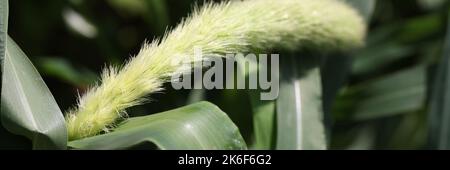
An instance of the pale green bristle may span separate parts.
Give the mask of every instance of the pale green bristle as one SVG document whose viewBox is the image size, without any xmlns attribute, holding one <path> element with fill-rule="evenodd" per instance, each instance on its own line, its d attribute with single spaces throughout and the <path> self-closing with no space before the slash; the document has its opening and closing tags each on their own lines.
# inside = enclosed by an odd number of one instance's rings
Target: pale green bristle
<svg viewBox="0 0 450 170">
<path fill-rule="evenodd" d="M 348 50 L 362 45 L 366 29 L 363 19 L 358 15 L 356 11 L 347 5 L 337 0 L 249 0 L 245 1 L 234 1 L 216 4 L 210 3 L 195 12 L 159 41 L 144 45 L 138 54 L 127 62 L 122 69 L 110 68 L 104 71 L 101 84 L 91 89 L 81 97 L 77 108 L 69 112 L 66 117 L 69 139 L 72 140 L 95 135 L 102 131 L 111 127 L 118 118 L 124 116 L 126 108 L 141 104 L 144 96 L 161 90 L 162 84 L 166 82 L 169 76 L 180 72 L 185 65 L 183 56 L 176 54 L 185 54 L 192 55 L 195 47 L 201 47 L 204 53 L 222 55 L 227 53 L 248 52 L 255 50 L 261 50 L 266 51 L 271 49 L 294 50 L 308 49 L 309 50 L 320 49 L 320 51 L 339 51 Z"/>
</svg>

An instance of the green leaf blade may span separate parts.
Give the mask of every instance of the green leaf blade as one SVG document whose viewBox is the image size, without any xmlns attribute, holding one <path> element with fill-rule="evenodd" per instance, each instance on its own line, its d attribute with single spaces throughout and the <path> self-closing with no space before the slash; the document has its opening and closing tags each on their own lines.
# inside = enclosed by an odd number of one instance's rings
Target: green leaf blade
<svg viewBox="0 0 450 170">
<path fill-rule="evenodd" d="M 33 149 L 66 149 L 67 135 L 64 118 L 62 113 L 48 88 L 39 74 L 32 64 L 26 56 L 12 39 L 8 37 L 4 62 L 2 82 L 2 99 L 1 103 L 2 117 L 2 123 L 5 128 L 14 133 L 25 136 L 33 141 Z"/>
<path fill-rule="evenodd" d="M 326 140 L 322 104 L 321 80 L 320 76 L 319 63 L 320 59 L 318 57 L 304 56 L 294 57 L 296 56 L 284 56 L 280 66 L 281 70 L 280 76 L 280 93 L 276 103 L 277 119 L 277 149 L 326 149 Z"/>
<path fill-rule="evenodd" d="M 429 113 L 428 119 L 429 133 L 429 144 L 432 149 L 450 149 L 450 109 L 449 105 L 450 99 L 450 40 L 450 19 L 448 23 L 447 33 L 443 56 L 439 63 L 434 80 L 434 85 L 432 86 Z"/>
<path fill-rule="evenodd" d="M 276 124 L 275 101 L 269 100 L 271 101 L 266 101 L 260 100 L 260 90 L 254 90 L 256 91 L 249 90 L 248 92 L 252 108 L 253 120 L 254 132 L 254 136 L 255 140 L 252 147 L 254 149 L 273 149 L 275 145 L 276 133 Z"/>
<path fill-rule="evenodd" d="M 406 113 L 418 110 L 418 109 L 422 108 L 426 99 L 426 66 L 415 66 L 415 67 L 400 71 L 378 79 L 369 83 L 360 85 L 357 91 L 362 96 L 358 98 L 357 105 L 353 119 L 358 121 L 386 117 L 402 113 Z"/>
<path fill-rule="evenodd" d="M 3 61 L 5 53 L 6 43 L 7 32 L 8 24 L 8 0 L 0 0 L 0 61 L 3 66 Z"/>
<path fill-rule="evenodd" d="M 227 115 L 216 106 L 207 102 L 200 102 L 195 104 L 156 114 L 147 116 L 131 118 L 117 127 L 114 132 L 106 134 L 78 140 L 69 142 L 69 146 L 76 149 L 126 149 L 143 143 L 150 142 L 155 144 L 161 149 L 175 150 L 194 149 L 246 149 L 246 145 L 238 129 Z"/>
</svg>

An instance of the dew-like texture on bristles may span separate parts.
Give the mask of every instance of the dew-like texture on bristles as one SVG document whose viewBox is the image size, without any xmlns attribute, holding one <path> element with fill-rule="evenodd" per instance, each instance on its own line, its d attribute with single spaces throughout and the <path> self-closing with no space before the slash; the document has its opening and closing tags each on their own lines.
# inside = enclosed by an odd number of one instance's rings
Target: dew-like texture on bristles
<svg viewBox="0 0 450 170">
<path fill-rule="evenodd" d="M 131 58 L 121 69 L 111 67 L 105 70 L 102 76 L 101 84 L 92 88 L 79 99 L 78 107 L 70 111 L 66 117 L 69 139 L 72 140 L 95 135 L 112 127 L 117 120 L 126 115 L 125 109 L 143 103 L 146 95 L 162 90 L 162 84 L 170 80 L 170 76 L 186 71 L 191 71 L 185 62 L 188 56 L 193 55 L 195 47 L 200 47 L 204 53 L 222 56 L 227 53 L 240 53 L 256 51 L 267 51 L 272 49 L 289 50 L 301 50 L 306 49 L 324 52 L 343 51 L 361 46 L 365 37 L 366 27 L 363 20 L 355 10 L 342 2 L 335 0 L 248 0 L 246 1 L 233 1 L 213 4 L 209 3 L 198 9 L 190 16 L 184 20 L 175 28 L 161 39 L 144 45 L 136 56 Z"/>
</svg>

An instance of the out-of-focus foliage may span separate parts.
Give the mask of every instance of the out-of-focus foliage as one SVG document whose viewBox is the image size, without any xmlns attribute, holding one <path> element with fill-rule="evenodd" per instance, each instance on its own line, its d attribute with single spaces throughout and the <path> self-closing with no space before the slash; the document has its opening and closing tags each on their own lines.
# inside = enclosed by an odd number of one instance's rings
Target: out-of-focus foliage
<svg viewBox="0 0 450 170">
<path fill-rule="evenodd" d="M 429 130 L 430 147 L 434 149 L 450 149 L 450 88 L 450 25 L 449 21 L 447 29 L 447 33 L 443 55 L 439 62 L 430 92 L 431 93 L 429 102 L 430 106 L 428 115 L 429 121 Z"/>
<path fill-rule="evenodd" d="M 350 71 L 334 76 L 328 76 L 332 81 L 323 81 L 324 94 L 329 90 L 338 92 L 337 97 L 324 98 L 324 102 L 333 106 L 326 111 L 327 131 L 330 149 L 413 149 L 436 148 L 437 135 L 432 133 L 442 133 L 441 130 L 430 130 L 433 121 L 429 121 L 430 106 L 439 107 L 432 103 L 436 98 L 430 95 L 436 84 L 437 75 L 448 74 L 436 73 L 440 61 L 449 61 L 442 59 L 449 9 L 449 0 L 413 0 L 406 2 L 402 0 L 376 0 L 375 10 L 371 18 L 366 47 L 353 53 L 350 58 L 337 56 L 335 60 L 328 62 L 339 64 Z M 84 92 L 88 85 L 95 82 L 98 74 L 106 63 L 121 64 L 139 49 L 144 40 L 161 36 L 166 28 L 173 28 L 190 11 L 195 3 L 201 5 L 204 1 L 184 0 L 117 0 L 99 1 L 79 0 L 57 1 L 35 1 L 15 0 L 10 2 L 9 33 L 26 53 L 38 69 L 62 110 L 67 110 L 76 103 L 76 94 Z M 267 141 L 263 144 L 257 142 L 253 148 L 274 148 L 271 136 L 256 136 L 252 133 L 258 131 L 261 125 L 252 120 L 258 118 L 266 122 L 268 117 L 252 115 L 255 111 L 268 113 L 269 119 L 277 107 L 272 103 L 256 103 L 249 100 L 252 94 L 242 90 L 198 90 L 190 92 L 189 90 L 172 90 L 169 84 L 165 93 L 152 95 L 153 102 L 129 110 L 130 116 L 140 116 L 169 110 L 202 100 L 208 100 L 220 107 L 235 122 L 249 147 L 258 138 L 263 138 Z M 342 82 L 343 86 L 336 90 L 326 87 L 333 87 L 335 82 Z M 270 121 L 264 128 L 273 129 L 276 123 Z"/>
<path fill-rule="evenodd" d="M 354 53 L 350 73 L 347 84 L 341 90 L 333 105 L 333 121 L 331 137 L 331 148 L 338 149 L 424 149 L 434 145 L 432 141 L 427 140 L 436 132 L 428 130 L 431 125 L 427 120 L 430 92 L 433 88 L 433 79 L 436 79 L 436 67 L 443 51 L 449 6 L 448 1 L 430 0 L 411 1 L 407 3 L 400 1 L 390 1 L 378 0 L 376 9 L 371 21 L 366 48 L 360 50 Z"/>
</svg>

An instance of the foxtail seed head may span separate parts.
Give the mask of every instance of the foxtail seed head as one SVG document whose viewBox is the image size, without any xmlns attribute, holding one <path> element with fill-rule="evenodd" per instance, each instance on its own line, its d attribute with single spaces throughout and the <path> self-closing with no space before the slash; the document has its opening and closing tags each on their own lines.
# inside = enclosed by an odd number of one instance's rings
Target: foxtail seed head
<svg viewBox="0 0 450 170">
<path fill-rule="evenodd" d="M 170 76 L 174 74 L 179 74 L 185 65 L 182 61 L 186 60 L 182 54 L 192 55 L 195 47 L 201 47 L 204 53 L 219 55 L 223 55 L 227 53 L 248 52 L 255 50 L 268 50 L 272 49 L 291 50 L 300 50 L 304 49 L 326 51 L 339 51 L 348 50 L 362 45 L 366 29 L 363 19 L 356 11 L 344 3 L 337 0 L 248 0 L 244 1 L 232 1 L 220 3 L 208 3 L 200 9 L 196 9 L 193 14 L 184 20 L 174 29 L 160 40 L 144 45 L 136 56 L 131 58 L 121 69 L 110 67 L 103 72 L 101 85 L 92 88 L 79 99 L 78 107 L 70 111 L 66 116 L 69 138 L 71 140 L 92 136 L 111 127 L 117 119 L 125 115 L 125 109 L 142 103 L 147 95 L 161 90 L 162 84 L 168 81 Z"/>
</svg>

